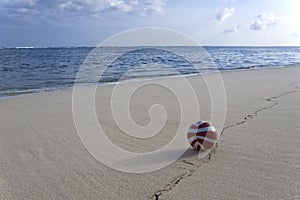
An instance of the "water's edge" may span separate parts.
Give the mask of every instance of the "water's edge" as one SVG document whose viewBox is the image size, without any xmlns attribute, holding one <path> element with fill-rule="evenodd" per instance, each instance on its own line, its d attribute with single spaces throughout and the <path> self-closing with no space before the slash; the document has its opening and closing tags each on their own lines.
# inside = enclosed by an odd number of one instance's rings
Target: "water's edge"
<svg viewBox="0 0 300 200">
<path fill-rule="evenodd" d="M 168 76 L 164 76 L 152 78 L 136 79 L 125 80 L 116 82 L 112 82 L 93 84 L 79 84 L 75 83 L 71 86 L 52 88 L 48 88 L 33 90 L 28 90 L 20 91 L 13 93 L 8 93 L 10 94 L 0 96 L 0 100 L 15 98 L 31 95 L 47 93 L 63 91 L 72 90 L 74 86 L 79 87 L 85 87 L 94 86 L 101 87 L 119 84 L 123 84 L 135 82 L 141 82 L 154 80 L 161 79 L 166 79 L 170 78 L 183 77 L 187 78 L 189 77 L 198 76 L 215 73 L 219 73 L 221 74 L 235 72 L 259 70 L 259 71 L 279 69 L 285 68 L 289 68 L 300 67 L 299 63 L 294 65 L 282 66 L 273 66 L 262 68 L 254 68 L 240 69 L 236 69 L 220 71 L 214 71 L 202 73 L 192 74 L 180 75 Z"/>
</svg>

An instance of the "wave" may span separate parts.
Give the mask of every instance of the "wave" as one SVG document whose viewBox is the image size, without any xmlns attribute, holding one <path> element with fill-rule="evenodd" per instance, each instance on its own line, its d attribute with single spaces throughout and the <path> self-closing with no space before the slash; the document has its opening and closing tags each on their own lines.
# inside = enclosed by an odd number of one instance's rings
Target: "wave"
<svg viewBox="0 0 300 200">
<path fill-rule="evenodd" d="M 34 49 L 34 47 L 28 46 L 29 47 L 23 46 L 25 47 L 20 46 L 22 47 L 14 47 L 17 49 Z"/>
</svg>

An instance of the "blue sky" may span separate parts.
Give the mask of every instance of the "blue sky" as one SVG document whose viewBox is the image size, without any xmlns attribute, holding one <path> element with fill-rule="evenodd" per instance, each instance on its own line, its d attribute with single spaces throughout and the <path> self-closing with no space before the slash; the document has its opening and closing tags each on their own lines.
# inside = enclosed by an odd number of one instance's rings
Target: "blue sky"
<svg viewBox="0 0 300 200">
<path fill-rule="evenodd" d="M 296 9 L 300 9 L 300 0 L 294 0 L 182 0 L 59 0 L 0 0 L 0 46 L 8 47 L 25 46 L 43 47 L 54 46 L 94 46 L 110 36 L 129 29 L 144 27 L 160 27 L 173 29 L 181 32 L 191 37 L 203 45 L 300 45 L 300 12 Z"/>
</svg>

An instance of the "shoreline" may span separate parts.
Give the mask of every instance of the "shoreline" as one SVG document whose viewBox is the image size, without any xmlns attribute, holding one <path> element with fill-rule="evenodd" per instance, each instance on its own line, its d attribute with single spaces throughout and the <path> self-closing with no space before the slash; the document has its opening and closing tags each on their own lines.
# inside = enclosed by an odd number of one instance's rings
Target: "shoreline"
<svg viewBox="0 0 300 200">
<path fill-rule="evenodd" d="M 199 73 L 188 74 L 180 75 L 174 75 L 158 77 L 148 78 L 139 78 L 124 80 L 117 82 L 109 82 L 101 83 L 95 84 L 97 83 L 91 84 L 87 83 L 79 84 L 76 86 L 82 87 L 86 87 L 98 85 L 96 86 L 100 87 L 110 85 L 123 84 L 135 82 L 142 82 L 147 81 L 164 79 L 182 77 L 189 78 L 187 77 L 200 76 L 210 74 L 218 73 L 222 74 L 241 71 L 241 72 L 245 71 L 262 70 L 267 70 L 287 68 L 295 68 L 300 67 L 300 64 L 292 64 L 294 65 L 276 66 L 252 67 L 248 68 L 238 69 L 233 69 L 214 71 Z M 24 96 L 39 94 L 43 94 L 47 93 L 65 91 L 72 90 L 74 86 L 77 83 L 75 83 L 71 86 L 64 86 L 52 88 L 31 89 L 27 90 L 21 90 L 17 92 L 13 92 L 2 96 L 0 96 L 0 101 L 3 99 L 7 99 L 16 98 Z"/>
</svg>

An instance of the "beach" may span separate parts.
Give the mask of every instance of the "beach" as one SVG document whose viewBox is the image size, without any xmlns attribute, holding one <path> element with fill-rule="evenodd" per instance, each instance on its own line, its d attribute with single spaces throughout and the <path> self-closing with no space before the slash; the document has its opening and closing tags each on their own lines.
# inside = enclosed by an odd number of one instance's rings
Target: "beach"
<svg viewBox="0 0 300 200">
<path fill-rule="evenodd" d="M 0 199 L 300 199 L 300 137 L 299 133 L 300 127 L 300 66 L 290 67 L 268 69 L 235 71 L 222 73 L 227 98 L 226 105 L 226 119 L 217 147 L 210 155 L 203 159 L 199 159 L 196 151 L 190 149 L 180 158 L 167 167 L 156 171 L 145 173 L 129 173 L 117 171 L 97 161 L 84 147 L 79 137 L 74 123 L 72 109 L 72 89 L 5 98 L 0 99 Z M 175 97 L 165 96 L 166 91 L 162 88 L 148 87 L 145 93 L 136 94 L 136 101 L 132 102 L 132 115 L 138 124 L 144 125 L 149 119 L 144 114 L 153 102 L 163 104 L 170 113 L 166 125 L 170 128 L 162 130 L 161 134 L 148 140 L 132 139 L 122 133 L 115 124 L 109 110 L 109 96 L 112 92 L 113 85 L 98 86 L 96 97 L 96 112 L 105 132 L 109 133 L 109 138 L 120 147 L 133 152 L 144 152 L 157 150 L 169 142 L 178 126 L 178 103 Z M 199 75 L 187 77 L 193 86 L 197 86 L 196 94 L 201 100 L 201 120 L 210 120 L 210 100 L 205 84 Z M 170 83 L 175 87 L 181 88 L 175 78 L 162 78 L 164 82 Z M 123 87 L 128 87 L 136 83 L 123 83 Z M 83 94 L 89 88 L 85 86 L 82 90 Z M 203 75 L 208 77 L 213 75 L 208 73 Z M 187 125 L 195 121 L 185 121 Z"/>
</svg>

